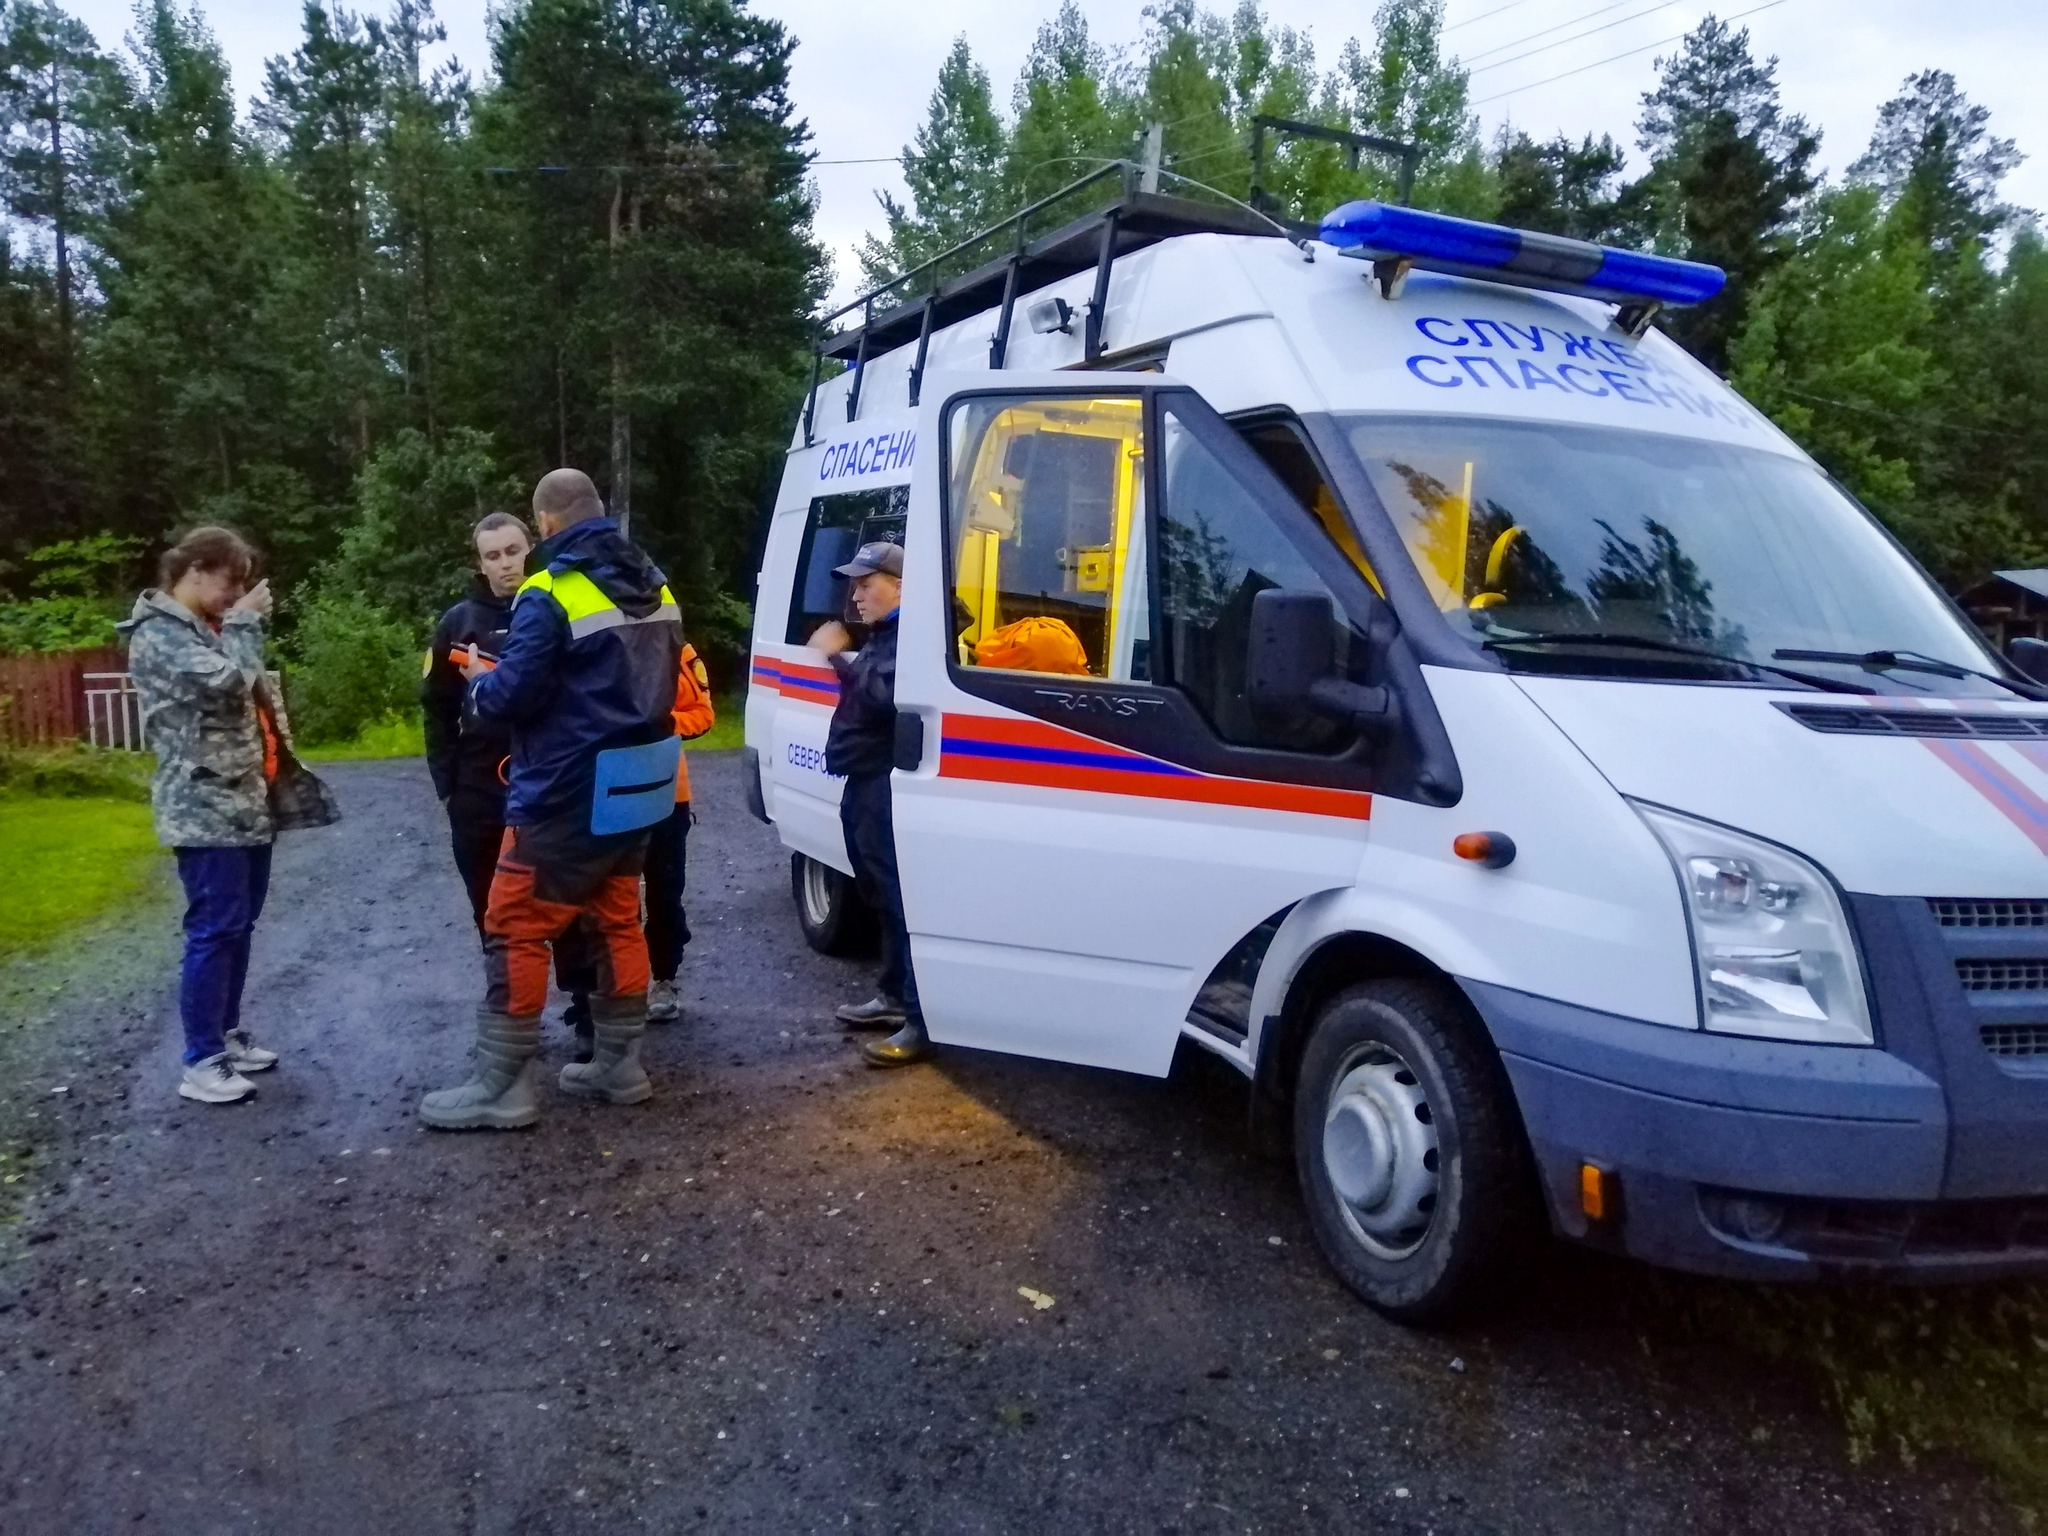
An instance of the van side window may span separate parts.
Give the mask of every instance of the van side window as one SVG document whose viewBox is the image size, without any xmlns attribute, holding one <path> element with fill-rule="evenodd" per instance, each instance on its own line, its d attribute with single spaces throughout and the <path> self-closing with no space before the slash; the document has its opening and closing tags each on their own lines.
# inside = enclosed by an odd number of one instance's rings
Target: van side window
<svg viewBox="0 0 2048 1536">
<path fill-rule="evenodd" d="M 1137 398 L 1009 397 L 969 399 L 955 408 L 949 421 L 950 477 L 947 517 L 955 660 L 964 667 L 1123 681 L 1151 678 L 1151 637 L 1145 537 L 1142 402 Z"/>
<path fill-rule="evenodd" d="M 1298 426 L 1285 420 L 1264 420 L 1238 427 L 1242 436 L 1293 495 L 1299 504 L 1314 517 L 1349 561 L 1382 597 L 1385 593 L 1337 499 Z"/>
<path fill-rule="evenodd" d="M 1247 698 L 1246 669 L 1253 598 L 1269 588 L 1330 593 L 1334 646 L 1341 669 L 1351 670 L 1353 635 L 1334 592 L 1262 505 L 1260 498 L 1167 403 L 1161 407 L 1159 545 L 1161 678 L 1184 692 L 1222 739 L 1235 745 L 1308 752 L 1332 752 L 1348 746 L 1352 732 L 1332 719 L 1306 715 L 1286 722 L 1255 718 Z"/>
<path fill-rule="evenodd" d="M 862 544 L 882 540 L 902 542 L 908 505 L 908 487 L 899 486 L 816 498 L 811 503 L 799 552 L 785 641 L 794 645 L 806 644 L 813 632 L 828 620 L 846 620 L 847 581 L 832 574 L 834 568 L 847 563 Z"/>
</svg>

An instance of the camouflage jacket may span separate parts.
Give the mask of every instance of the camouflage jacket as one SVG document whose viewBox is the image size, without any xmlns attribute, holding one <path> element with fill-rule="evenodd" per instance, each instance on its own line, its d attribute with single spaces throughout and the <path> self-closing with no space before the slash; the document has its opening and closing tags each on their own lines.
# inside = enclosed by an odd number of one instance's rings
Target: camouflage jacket
<svg viewBox="0 0 2048 1536">
<path fill-rule="evenodd" d="M 155 827 L 160 842 L 169 847 L 257 846 L 273 841 L 274 832 L 264 768 L 265 751 L 257 704 L 270 690 L 263 671 L 263 620 L 247 610 L 230 610 L 219 633 L 167 595 L 152 588 L 138 598 L 130 618 L 119 627 L 128 646 L 130 676 L 141 702 L 144 735 L 158 759 L 151 787 Z"/>
</svg>

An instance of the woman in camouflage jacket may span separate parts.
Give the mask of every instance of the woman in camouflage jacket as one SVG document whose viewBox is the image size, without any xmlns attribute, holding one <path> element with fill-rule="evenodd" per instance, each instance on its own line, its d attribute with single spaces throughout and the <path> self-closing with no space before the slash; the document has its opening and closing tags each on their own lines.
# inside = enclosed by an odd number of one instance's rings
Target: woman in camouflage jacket
<svg viewBox="0 0 2048 1536">
<path fill-rule="evenodd" d="M 244 1074 L 276 1065 L 277 1055 L 255 1044 L 239 1020 L 253 927 L 267 894 L 274 829 L 266 767 L 277 760 L 278 744 L 264 716 L 268 691 L 262 656 L 265 621 L 272 606 L 266 581 L 249 586 L 254 554 L 238 536 L 222 528 L 197 529 L 162 557 L 159 588 L 143 592 L 122 630 L 129 648 L 130 677 L 140 698 L 145 737 L 158 759 L 151 791 L 158 840 L 174 850 L 187 899 L 180 1003 L 186 1039 L 180 1095 L 209 1103 L 235 1102 L 255 1091 Z"/>
</svg>

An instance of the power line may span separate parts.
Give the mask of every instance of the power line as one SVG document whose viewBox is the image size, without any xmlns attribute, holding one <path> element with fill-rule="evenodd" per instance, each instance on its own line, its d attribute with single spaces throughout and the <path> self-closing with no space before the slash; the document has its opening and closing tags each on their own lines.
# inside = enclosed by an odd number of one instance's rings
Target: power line
<svg viewBox="0 0 2048 1536">
<path fill-rule="evenodd" d="M 893 164 L 899 163 L 901 157 L 895 156 L 886 157 L 814 160 L 808 163 L 813 166 L 830 165 Z"/>
<path fill-rule="evenodd" d="M 1506 44 L 1499 45 L 1472 55 L 1460 62 L 1468 63 L 1501 52 L 1601 15 L 1628 3 L 1630 0 L 1611 0 L 1611 3 L 1602 6 L 1566 21 L 1524 36 Z M 1675 0 L 1664 0 L 1668 4 Z"/>
<path fill-rule="evenodd" d="M 1510 3 L 1442 29 L 1445 34 L 1490 18 L 1496 16 L 1527 2 L 1527 0 L 1509 0 Z"/>
<path fill-rule="evenodd" d="M 1471 107 L 1488 104 L 1527 90 L 1531 90 L 1677 41 L 1681 41 L 1687 34 L 1682 33 L 1587 64 L 1538 81 L 1524 84 L 1468 103 Z M 1767 3 L 1723 19 L 1730 23 L 1783 4 L 1787 0 L 1767 0 Z"/>
<path fill-rule="evenodd" d="M 1670 7 L 1677 0 L 1658 0 L 1658 3 L 1619 19 L 1514 56 L 1468 71 L 1468 75 L 1486 72 L 1515 63 L 1575 42 Z"/>
</svg>

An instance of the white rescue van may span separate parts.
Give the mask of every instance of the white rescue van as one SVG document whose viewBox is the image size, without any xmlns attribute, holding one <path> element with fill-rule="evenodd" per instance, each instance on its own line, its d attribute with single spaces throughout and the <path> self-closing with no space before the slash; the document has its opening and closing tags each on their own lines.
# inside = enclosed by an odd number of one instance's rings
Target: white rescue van
<svg viewBox="0 0 2048 1536">
<path fill-rule="evenodd" d="M 904 542 L 894 814 L 916 977 L 934 1041 L 1160 1076 L 1190 1040 L 1246 1074 L 1256 1127 L 1291 1144 L 1316 1234 L 1343 1280 L 1395 1316 L 1438 1316 L 1499 1270 L 1538 1208 L 1563 1236 L 1679 1268 L 1738 1277 L 1986 1277 L 2048 1268 L 2048 692 L 1995 654 L 1882 528 L 1772 424 L 1648 323 L 1659 306 L 1711 296 L 1718 271 L 1371 203 L 1336 210 L 1310 239 L 1246 212 L 1138 192 L 1032 242 L 1013 224 L 1002 259 L 930 287 L 927 273 L 860 301 L 858 323 L 822 344 L 847 370 L 815 387 L 789 454 L 759 580 L 746 736 L 762 814 L 790 847 L 798 915 L 819 948 L 851 944 L 861 920 L 822 753 L 837 681 L 805 639 L 846 601 L 829 570 L 877 536 Z"/>
</svg>

